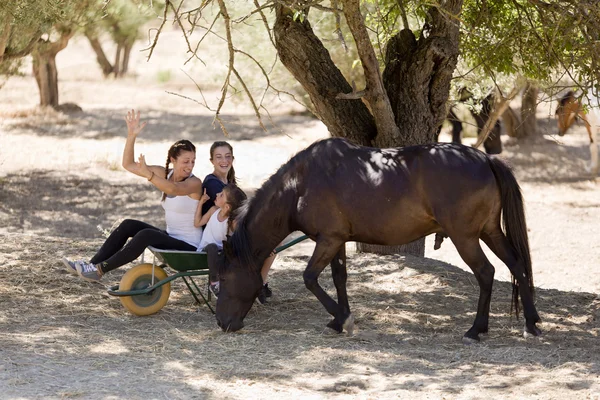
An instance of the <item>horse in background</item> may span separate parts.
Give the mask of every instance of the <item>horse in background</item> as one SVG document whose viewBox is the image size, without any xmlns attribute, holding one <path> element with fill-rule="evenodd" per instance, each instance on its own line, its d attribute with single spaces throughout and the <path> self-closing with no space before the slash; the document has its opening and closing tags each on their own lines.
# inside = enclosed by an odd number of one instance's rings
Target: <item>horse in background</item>
<svg viewBox="0 0 600 400">
<path fill-rule="evenodd" d="M 236 219 L 237 226 L 229 240 L 224 243 L 225 265 L 220 271 L 220 289 L 216 312 L 217 324 L 225 331 L 237 331 L 243 327 L 243 321 L 262 287 L 260 270 L 264 261 L 278 244 L 292 231 L 301 231 L 317 243 L 303 275 L 305 285 L 318 299 L 333 319 L 327 326 L 338 332 L 352 332 L 354 324 L 346 288 L 347 274 L 345 242 L 352 241 L 381 245 L 398 245 L 405 244 L 430 234 L 443 232 L 452 240 L 461 257 L 472 270 L 479 285 L 479 299 L 474 323 L 462 339 L 467 343 L 479 341 L 479 335 L 487 332 L 495 270 L 481 248 L 480 239 L 507 265 L 513 277 L 513 307 L 518 317 L 520 295 L 525 318 L 525 334 L 541 335 L 536 323 L 540 320 L 535 307 L 532 269 L 522 195 L 514 174 L 501 160 L 468 146 L 446 143 L 384 149 L 359 146 L 339 137 L 318 141 L 297 154 L 266 181 Z M 337 303 L 320 285 L 317 278 L 330 263 L 334 286 L 337 292 Z"/>
<path fill-rule="evenodd" d="M 475 120 L 477 127 L 477 135 L 479 136 L 492 111 L 494 103 L 493 93 L 488 95 L 482 101 L 482 105 L 481 110 L 477 112 L 469 111 Z M 501 131 L 500 121 L 498 119 L 484 143 L 483 142 L 486 153 L 491 154 L 499 154 L 502 152 Z M 446 119 L 452 124 L 452 143 L 456 143 L 461 144 L 461 133 L 463 129 L 462 122 L 456 114 L 453 108 L 450 108 Z M 463 102 L 469 99 L 472 95 L 468 90 L 463 88 L 460 93 L 460 101 Z"/>
<path fill-rule="evenodd" d="M 589 143 L 590 152 L 590 163 L 586 167 L 586 171 L 596 176 L 599 171 L 598 144 L 597 139 L 600 122 L 600 106 L 597 98 L 590 93 L 586 96 L 576 96 L 574 91 L 569 91 L 559 99 L 555 114 L 558 118 L 558 135 L 563 137 L 576 120 L 582 120 L 589 136 L 590 144 Z M 591 101 L 586 110 L 582 102 L 584 98 Z"/>
</svg>

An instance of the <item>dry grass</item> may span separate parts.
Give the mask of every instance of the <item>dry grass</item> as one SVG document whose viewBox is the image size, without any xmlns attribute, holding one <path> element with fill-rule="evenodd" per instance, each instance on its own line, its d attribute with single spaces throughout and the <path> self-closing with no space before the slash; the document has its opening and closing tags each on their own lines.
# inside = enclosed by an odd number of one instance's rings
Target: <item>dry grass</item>
<svg viewBox="0 0 600 400">
<path fill-rule="evenodd" d="M 281 395 L 323 397 L 354 395 L 366 398 L 413 398 L 470 397 L 482 392 L 494 397 L 532 396 L 553 397 L 549 390 L 594 393 L 600 371 L 597 361 L 600 303 L 596 295 L 554 290 L 539 290 L 538 304 L 543 312 L 545 336 L 538 340 L 526 340 L 521 337 L 522 322 L 509 317 L 510 288 L 507 282 L 496 282 L 489 336 L 478 346 L 462 346 L 460 338 L 472 322 L 477 295 L 472 276 L 454 266 L 433 260 L 401 256 L 354 255 L 349 264 L 349 292 L 358 330 L 353 336 L 335 334 L 324 327 L 330 317 L 302 284 L 301 275 L 307 256 L 280 256 L 270 282 L 276 292 L 267 306 L 254 306 L 246 320 L 247 326 L 238 334 L 222 334 L 216 327 L 214 318 L 205 306 L 197 307 L 181 282 L 175 281 L 169 303 L 160 313 L 149 317 L 133 317 L 98 284 L 86 283 L 62 270 L 59 254 L 90 255 L 101 243 L 100 239 L 75 240 L 63 237 L 13 234 L 2 236 L 0 248 L 0 290 L 3 364 L 0 372 L 11 378 L 4 381 L 4 394 L 32 397 L 134 398 L 277 397 Z M 120 280 L 121 271 L 107 275 L 107 284 Z M 331 291 L 331 277 L 325 274 L 320 281 Z M 78 379 L 73 379 L 73 367 L 78 369 Z"/>
</svg>

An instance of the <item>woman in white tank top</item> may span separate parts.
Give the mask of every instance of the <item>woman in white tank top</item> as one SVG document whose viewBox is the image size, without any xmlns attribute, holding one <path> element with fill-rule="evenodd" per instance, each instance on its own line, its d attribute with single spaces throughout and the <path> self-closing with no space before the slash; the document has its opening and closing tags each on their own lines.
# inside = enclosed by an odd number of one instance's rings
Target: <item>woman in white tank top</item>
<svg viewBox="0 0 600 400">
<path fill-rule="evenodd" d="M 134 156 L 134 145 L 137 136 L 145 126 L 146 122 L 140 124 L 140 113 L 130 110 L 125 119 L 129 131 L 123 153 L 122 165 L 127 171 L 147 179 L 150 183 L 163 192 L 161 203 L 165 211 L 166 231 L 141 221 L 126 219 L 111 234 L 95 255 L 88 261 L 83 260 L 73 261 L 64 258 L 63 262 L 69 272 L 75 273 L 90 281 L 99 281 L 104 274 L 136 259 L 149 246 L 164 249 L 195 251 L 200 243 L 203 228 L 194 226 L 194 215 L 198 206 L 202 191 L 202 181 L 192 174 L 196 156 L 195 146 L 187 140 L 179 140 L 170 147 L 165 166 L 153 165 L 146 165 L 144 156 L 140 155 L 136 163 Z"/>
</svg>

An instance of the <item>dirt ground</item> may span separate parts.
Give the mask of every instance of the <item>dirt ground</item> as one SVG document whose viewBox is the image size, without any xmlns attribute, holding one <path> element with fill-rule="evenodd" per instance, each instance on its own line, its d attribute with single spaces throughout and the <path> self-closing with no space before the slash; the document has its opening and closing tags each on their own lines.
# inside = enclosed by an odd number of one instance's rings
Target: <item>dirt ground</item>
<svg viewBox="0 0 600 400">
<path fill-rule="evenodd" d="M 174 282 L 169 303 L 156 315 L 138 318 L 128 313 L 116 298 L 106 294 L 106 287 L 117 283 L 127 267 L 106 276 L 102 285 L 88 283 L 65 273 L 59 257 L 90 257 L 102 242 L 104 232 L 124 218 L 135 218 L 161 225 L 163 219 L 158 203 L 160 195 L 142 179 L 127 174 L 119 165 L 125 132 L 124 114 L 134 106 L 149 123 L 135 147 L 152 163 L 163 164 L 167 147 L 182 136 L 198 145 L 197 176 L 209 173 L 208 147 L 223 134 L 211 126 L 211 112 L 169 91 L 197 98 L 194 85 L 179 78 L 161 84 L 150 71 L 160 67 L 137 60 L 140 74 L 121 80 L 101 80 L 85 43 L 77 42 L 59 55 L 61 101 L 79 103 L 84 112 L 69 114 L 35 110 L 37 92 L 32 76 L 11 79 L 0 91 L 0 398 L 164 399 L 395 398 L 426 399 L 518 398 L 537 399 L 600 399 L 600 261 L 600 182 L 583 173 L 589 154 L 581 126 L 562 138 L 557 138 L 552 104 L 542 103 L 539 110 L 540 137 L 518 142 L 505 137 L 503 157 L 513 165 L 524 192 L 543 337 L 524 340 L 521 320 L 509 316 L 510 290 L 508 269 L 490 254 L 496 270 L 489 335 L 478 345 L 464 346 L 460 339 L 473 322 L 478 294 L 477 283 L 448 240 L 435 252 L 432 238 L 427 239 L 426 258 L 364 255 L 349 251 L 349 299 L 357 321 L 354 336 L 334 334 L 325 327 L 330 318 L 321 305 L 303 286 L 302 272 L 311 253 L 311 244 L 306 242 L 280 254 L 269 279 L 275 295 L 267 305 L 253 307 L 246 319 L 246 327 L 237 334 L 222 334 L 207 307 L 196 305 L 181 281 Z M 225 111 L 236 156 L 235 167 L 245 189 L 255 188 L 293 154 L 328 133 L 315 119 L 287 112 L 293 107 L 287 104 L 276 107 L 268 132 L 261 131 L 251 112 L 240 105 Z M 334 290 L 328 273 L 320 281 L 330 291 Z"/>
</svg>

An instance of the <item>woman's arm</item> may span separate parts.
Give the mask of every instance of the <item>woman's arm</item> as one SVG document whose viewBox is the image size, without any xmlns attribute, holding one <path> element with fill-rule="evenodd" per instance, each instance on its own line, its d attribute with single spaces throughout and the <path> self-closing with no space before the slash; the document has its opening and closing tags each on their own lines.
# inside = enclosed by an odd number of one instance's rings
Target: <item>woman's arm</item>
<svg viewBox="0 0 600 400">
<path fill-rule="evenodd" d="M 146 122 L 140 123 L 140 111 L 136 113 L 133 109 L 127 113 L 125 120 L 127 125 L 128 133 L 122 159 L 122 166 L 128 171 L 136 175 L 151 179 L 151 174 L 164 175 L 165 171 L 164 167 L 154 165 L 150 166 L 146 165 L 142 166 L 134 161 L 134 147 L 137 136 L 147 124 Z"/>
<path fill-rule="evenodd" d="M 138 170 L 140 175 L 145 177 L 157 188 L 168 195 L 175 196 L 181 196 L 188 195 L 192 198 L 198 200 L 201 198 L 202 182 L 199 178 L 193 176 L 181 182 L 172 182 L 164 177 L 164 168 L 162 168 L 162 173 L 156 171 L 155 166 L 147 166 L 145 162 L 145 158 L 143 154 L 139 155 Z"/>
<path fill-rule="evenodd" d="M 206 192 L 205 188 L 202 196 L 199 200 L 199 202 L 195 213 L 194 220 L 194 226 L 197 228 L 203 226 L 201 223 L 203 215 L 202 210 L 203 205 L 209 198 L 209 197 Z"/>
</svg>

